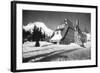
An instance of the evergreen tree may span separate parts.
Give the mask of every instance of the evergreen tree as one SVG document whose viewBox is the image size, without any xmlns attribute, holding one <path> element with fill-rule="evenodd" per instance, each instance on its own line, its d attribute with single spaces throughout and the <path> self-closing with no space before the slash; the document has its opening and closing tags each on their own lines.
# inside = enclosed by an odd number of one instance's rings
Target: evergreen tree
<svg viewBox="0 0 100 73">
<path fill-rule="evenodd" d="M 36 42 L 35 46 L 37 47 L 41 46 L 40 45 L 39 41 L 44 41 L 42 40 L 46 37 L 44 36 L 46 35 L 42 34 L 42 28 L 40 28 L 40 29 L 35 26 L 34 27 L 32 35 L 33 41 L 37 41 Z"/>
<path fill-rule="evenodd" d="M 35 43 L 35 46 L 40 46 L 38 45 L 40 43 L 38 42 L 37 41 L 38 41 L 37 37 L 38 39 L 37 34 L 37 27 L 35 25 L 32 33 L 32 41 L 36 41 L 36 45 Z M 38 44 L 37 44 L 37 43 L 38 43 Z"/>
<path fill-rule="evenodd" d="M 45 31 L 43 35 L 43 41 L 45 38 Z"/>
<path fill-rule="evenodd" d="M 31 39 L 31 33 L 29 31 L 25 31 L 25 29 L 22 29 L 23 33 L 23 43 L 26 41 L 30 41 Z"/>
</svg>

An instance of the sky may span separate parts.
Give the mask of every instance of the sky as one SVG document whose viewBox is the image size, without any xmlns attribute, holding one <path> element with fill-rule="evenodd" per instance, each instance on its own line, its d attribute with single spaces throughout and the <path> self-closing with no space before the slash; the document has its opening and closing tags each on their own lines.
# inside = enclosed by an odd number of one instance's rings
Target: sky
<svg viewBox="0 0 100 73">
<path fill-rule="evenodd" d="M 89 13 L 83 13 L 69 12 L 59 12 L 47 11 L 43 11 L 29 10 L 23 10 L 23 25 L 27 25 L 28 23 L 32 23 L 37 21 L 45 23 L 46 26 L 51 29 L 54 30 L 58 27 L 57 26 L 64 23 L 64 19 L 66 18 L 70 20 L 75 24 L 75 23 L 78 18 L 79 22 L 79 25 L 81 30 L 84 31 L 84 30 L 86 26 L 86 28 L 90 33 L 91 31 L 91 14 Z"/>
</svg>

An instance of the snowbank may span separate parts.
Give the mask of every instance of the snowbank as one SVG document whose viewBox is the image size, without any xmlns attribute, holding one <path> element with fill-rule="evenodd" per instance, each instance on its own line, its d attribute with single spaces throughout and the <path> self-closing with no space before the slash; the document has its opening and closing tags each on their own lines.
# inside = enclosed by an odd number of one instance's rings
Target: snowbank
<svg viewBox="0 0 100 73">
<path fill-rule="evenodd" d="M 29 42 L 28 45 L 23 44 L 23 58 L 27 58 L 32 56 L 43 55 L 41 54 L 46 54 L 54 52 L 59 52 L 71 50 L 76 49 L 81 49 L 82 47 L 74 43 L 72 43 L 68 45 L 59 45 L 53 44 L 43 47 L 38 47 L 30 46 L 31 44 L 31 42 L 29 46 Z M 40 45 L 42 43 L 42 45 L 46 45 L 44 44 L 47 42 L 40 42 Z M 49 42 L 48 44 L 50 44 Z M 26 42 L 26 44 L 27 44 L 27 43 Z"/>
</svg>

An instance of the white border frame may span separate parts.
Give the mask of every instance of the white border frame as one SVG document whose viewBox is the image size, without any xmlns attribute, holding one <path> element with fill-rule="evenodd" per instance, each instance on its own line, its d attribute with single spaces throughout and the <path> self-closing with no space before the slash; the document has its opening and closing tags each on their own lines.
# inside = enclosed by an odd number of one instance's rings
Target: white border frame
<svg viewBox="0 0 100 73">
<path fill-rule="evenodd" d="M 16 66 L 17 68 L 15 69 L 19 70 L 32 69 L 48 68 L 61 67 L 69 67 L 80 66 L 95 65 L 96 65 L 96 45 L 94 45 L 96 42 L 96 38 L 95 34 L 96 36 L 96 31 L 93 30 L 96 30 L 96 19 L 95 21 L 96 17 L 96 9 L 92 8 L 75 7 L 59 6 L 52 6 L 48 5 L 50 6 L 44 5 L 35 5 L 37 4 L 33 5 L 35 4 L 30 5 L 26 4 L 17 4 L 16 9 L 17 13 L 16 11 L 16 18 L 17 16 L 16 21 L 17 29 L 16 31 L 17 37 L 16 39 L 17 43 L 16 47 L 17 45 L 16 50 Z M 91 37 L 92 35 L 91 40 L 91 60 L 74 61 L 60 62 L 48 62 L 32 63 L 22 63 L 22 12 L 23 8 L 25 10 L 35 10 L 50 11 L 54 11 L 69 12 L 78 12 L 87 13 L 91 13 Z"/>
</svg>

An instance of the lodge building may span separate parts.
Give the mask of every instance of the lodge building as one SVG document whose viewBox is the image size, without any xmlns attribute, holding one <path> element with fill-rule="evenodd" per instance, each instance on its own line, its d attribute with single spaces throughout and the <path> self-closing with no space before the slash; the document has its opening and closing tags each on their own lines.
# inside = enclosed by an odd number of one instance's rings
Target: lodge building
<svg viewBox="0 0 100 73">
<path fill-rule="evenodd" d="M 83 43 L 86 42 L 86 35 L 85 35 L 82 33 L 81 29 L 79 28 L 79 21 L 77 19 L 76 24 L 74 26 L 73 23 L 69 19 L 66 19 L 64 20 L 64 24 L 62 24 L 57 27 L 56 31 L 55 31 L 54 36 L 51 39 L 52 42 L 58 42 L 59 41 L 59 44 L 70 44 L 70 43 L 76 43 L 76 44 L 82 45 Z M 57 38 L 57 35 L 58 35 L 58 38 Z M 58 32 L 58 34 L 56 34 Z M 60 31 L 62 31 L 60 32 Z M 60 35 L 61 35 L 61 36 Z M 59 37 L 60 36 L 60 37 Z"/>
</svg>

